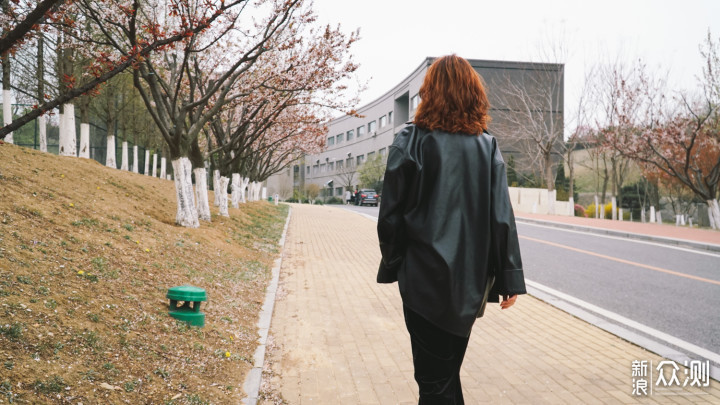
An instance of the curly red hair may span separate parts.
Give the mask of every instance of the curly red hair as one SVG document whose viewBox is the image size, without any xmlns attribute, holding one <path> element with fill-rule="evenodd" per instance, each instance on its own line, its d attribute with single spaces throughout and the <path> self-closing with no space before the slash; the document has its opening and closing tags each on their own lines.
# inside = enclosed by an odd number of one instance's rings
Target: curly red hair
<svg viewBox="0 0 720 405">
<path fill-rule="evenodd" d="M 487 114 L 490 106 L 480 75 L 474 70 L 468 61 L 453 54 L 438 58 L 428 69 L 419 92 L 421 101 L 415 116 L 414 122 L 417 126 L 431 130 L 441 130 L 452 133 L 459 133 L 475 135 L 485 132 L 492 118 Z"/>
</svg>

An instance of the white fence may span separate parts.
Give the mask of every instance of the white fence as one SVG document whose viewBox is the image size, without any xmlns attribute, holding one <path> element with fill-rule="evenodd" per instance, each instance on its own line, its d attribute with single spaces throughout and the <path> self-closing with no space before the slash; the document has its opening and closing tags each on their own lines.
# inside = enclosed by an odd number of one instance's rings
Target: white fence
<svg viewBox="0 0 720 405">
<path fill-rule="evenodd" d="M 527 188 L 509 187 L 509 193 L 514 212 L 561 215 L 574 216 L 574 203 L 571 196 L 570 201 L 556 201 L 556 191 L 551 192 L 546 189 Z"/>
</svg>

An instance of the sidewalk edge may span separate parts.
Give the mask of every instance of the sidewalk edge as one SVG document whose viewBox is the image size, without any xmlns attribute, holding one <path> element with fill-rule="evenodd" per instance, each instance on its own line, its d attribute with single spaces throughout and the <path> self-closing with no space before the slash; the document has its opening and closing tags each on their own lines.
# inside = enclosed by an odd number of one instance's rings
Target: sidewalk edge
<svg viewBox="0 0 720 405">
<path fill-rule="evenodd" d="M 258 326 L 259 344 L 253 356 L 253 366 L 249 371 L 244 382 L 243 389 L 247 396 L 241 401 L 245 404 L 254 405 L 257 403 L 262 377 L 262 373 L 266 349 L 266 344 L 275 303 L 284 248 L 288 228 L 292 213 L 292 207 L 289 206 L 287 217 L 281 237 L 278 243 L 280 250 L 280 255 L 274 262 L 272 270 L 272 279 L 266 290 L 266 294 L 257 325 Z"/>
<path fill-rule="evenodd" d="M 675 246 L 684 247 L 720 253 L 720 245 L 695 241 L 684 239 L 676 239 L 659 236 L 649 235 L 588 226 L 563 223 L 561 222 L 516 216 L 516 222 L 523 222 L 551 226 L 559 228 L 584 231 L 591 233 L 601 234 L 606 235 L 653 242 Z"/>
</svg>

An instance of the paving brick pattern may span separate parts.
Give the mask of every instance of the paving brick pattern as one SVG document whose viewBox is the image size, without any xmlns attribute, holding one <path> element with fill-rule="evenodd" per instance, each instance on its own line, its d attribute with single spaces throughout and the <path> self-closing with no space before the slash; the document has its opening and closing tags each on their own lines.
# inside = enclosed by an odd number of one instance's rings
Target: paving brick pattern
<svg viewBox="0 0 720 405">
<path fill-rule="evenodd" d="M 291 404 L 417 404 L 417 387 L 414 381 L 409 337 L 404 325 L 401 300 L 396 285 L 375 284 L 376 267 L 380 259 L 375 222 L 337 207 L 294 205 L 286 242 L 278 296 L 270 332 L 277 347 L 269 356 L 275 375 L 268 383 Z M 633 360 L 648 360 L 656 364 L 663 359 L 530 296 L 521 296 L 513 308 L 502 311 L 496 303 L 492 305 L 474 327 L 461 373 L 466 404 L 531 404 L 720 403 L 720 389 L 715 380 L 708 389 L 685 389 L 675 395 L 659 394 L 639 398 L 632 396 L 631 364 Z"/>
</svg>

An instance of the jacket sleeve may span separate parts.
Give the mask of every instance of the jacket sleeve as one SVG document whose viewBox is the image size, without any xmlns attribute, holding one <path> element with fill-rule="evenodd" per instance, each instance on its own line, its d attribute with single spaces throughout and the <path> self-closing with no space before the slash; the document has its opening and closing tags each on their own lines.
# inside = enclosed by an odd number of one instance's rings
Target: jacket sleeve
<svg viewBox="0 0 720 405">
<path fill-rule="evenodd" d="M 516 225 L 513 211 L 509 196 L 505 164 L 495 139 L 493 137 L 493 155 L 491 187 L 491 265 L 494 269 L 495 281 L 491 294 L 491 302 L 495 301 L 496 295 L 504 295 L 525 294 L 526 292 Z"/>
<path fill-rule="evenodd" d="M 382 257 L 377 276 L 377 283 L 391 283 L 397 281 L 397 273 L 404 257 L 406 240 L 404 218 L 404 202 L 407 198 L 406 193 L 411 175 L 403 149 L 394 145 L 390 147 L 384 180 L 377 226 L 379 242 Z"/>
</svg>

